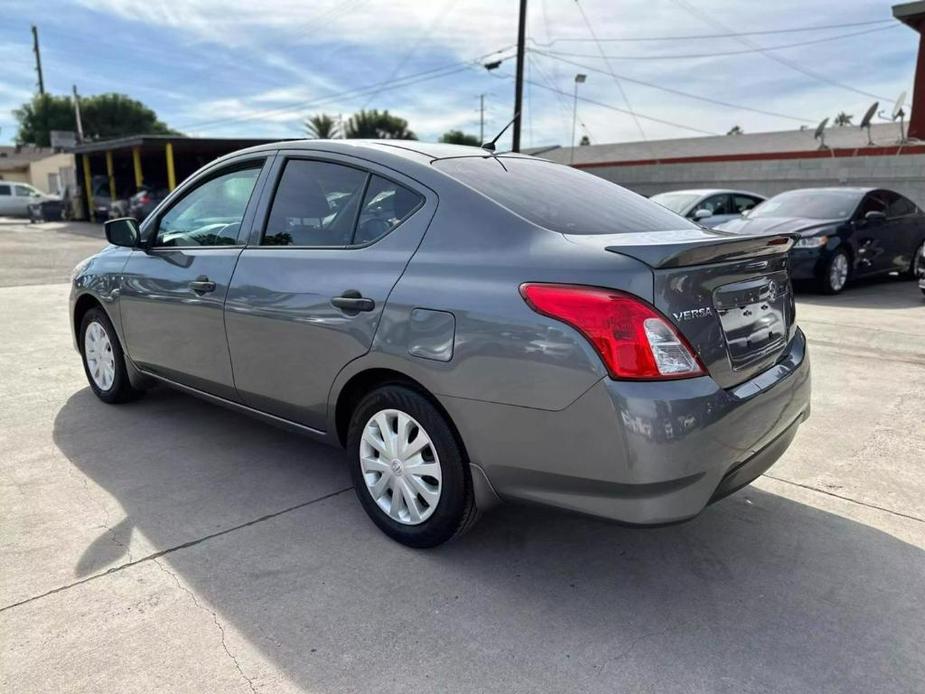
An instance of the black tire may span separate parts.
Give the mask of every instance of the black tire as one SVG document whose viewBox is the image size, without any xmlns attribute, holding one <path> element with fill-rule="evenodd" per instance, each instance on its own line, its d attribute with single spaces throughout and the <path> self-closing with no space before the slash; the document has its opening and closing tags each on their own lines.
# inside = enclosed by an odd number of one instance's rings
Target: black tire
<svg viewBox="0 0 925 694">
<path fill-rule="evenodd" d="M 908 270 L 902 274 L 902 277 L 909 279 L 917 279 L 919 269 L 925 261 L 925 241 L 914 251 Z"/>
<path fill-rule="evenodd" d="M 467 459 L 446 418 L 425 396 L 403 385 L 384 385 L 371 392 L 360 401 L 352 414 L 348 432 L 347 448 L 351 475 L 357 496 L 362 506 L 373 522 L 387 535 L 398 542 L 414 548 L 427 548 L 436 546 L 461 535 L 473 525 L 478 516 Z M 397 410 L 410 416 L 427 432 L 439 463 L 442 478 L 440 496 L 430 516 L 417 525 L 404 524 L 393 519 L 375 502 L 367 486 L 360 463 L 360 448 L 364 428 L 373 416 L 383 410 Z"/>
<path fill-rule="evenodd" d="M 832 295 L 840 293 L 847 286 L 851 279 L 851 268 L 850 257 L 844 249 L 840 248 L 834 252 L 825 265 L 822 274 L 817 280 L 818 287 L 823 293 Z M 839 287 L 833 280 L 833 268 L 835 264 L 842 261 L 838 259 L 844 259 L 847 269 L 846 277 Z"/>
<path fill-rule="evenodd" d="M 101 400 L 109 404 L 123 403 L 136 399 L 142 395 L 144 391 L 135 388 L 131 385 L 125 364 L 124 354 L 115 330 L 105 311 L 97 306 L 88 310 L 84 315 L 81 321 L 78 337 L 81 356 L 88 382 L 95 395 Z M 93 322 L 97 324 L 104 330 L 109 341 L 114 362 L 114 375 L 111 385 L 105 389 L 101 388 L 95 381 L 88 363 L 85 343 L 88 329 Z"/>
</svg>

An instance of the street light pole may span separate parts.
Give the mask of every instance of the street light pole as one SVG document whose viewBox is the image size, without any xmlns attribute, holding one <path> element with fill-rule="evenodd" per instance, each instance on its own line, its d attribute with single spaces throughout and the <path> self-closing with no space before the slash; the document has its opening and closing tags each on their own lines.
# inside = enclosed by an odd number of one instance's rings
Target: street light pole
<svg viewBox="0 0 925 694">
<path fill-rule="evenodd" d="M 575 143 L 577 116 L 578 85 L 585 82 L 588 77 L 584 74 L 579 73 L 575 75 L 573 115 L 571 142 L 570 163 L 574 162 Z"/>
<path fill-rule="evenodd" d="M 480 94 L 480 131 L 479 142 L 480 144 L 484 143 L 484 100 L 485 94 Z"/>
</svg>

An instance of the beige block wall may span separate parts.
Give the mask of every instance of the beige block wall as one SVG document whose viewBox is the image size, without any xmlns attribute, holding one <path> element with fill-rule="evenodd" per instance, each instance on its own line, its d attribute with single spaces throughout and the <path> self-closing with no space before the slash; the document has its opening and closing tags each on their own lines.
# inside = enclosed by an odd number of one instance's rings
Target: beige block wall
<svg viewBox="0 0 925 694">
<path fill-rule="evenodd" d="M 18 182 L 31 183 L 29 175 L 28 169 L 24 169 L 20 170 L 14 170 L 10 171 L 8 170 L 0 171 L 0 180 Z"/>
<path fill-rule="evenodd" d="M 29 175 L 28 182 L 43 192 L 55 194 L 59 191 L 49 189 L 48 174 L 59 174 L 62 169 L 70 169 L 71 173 L 71 180 L 73 181 L 73 173 L 75 165 L 75 158 L 73 154 L 67 153 L 58 153 L 30 163 L 29 168 Z M 62 180 L 62 183 L 67 183 L 67 180 Z"/>
</svg>

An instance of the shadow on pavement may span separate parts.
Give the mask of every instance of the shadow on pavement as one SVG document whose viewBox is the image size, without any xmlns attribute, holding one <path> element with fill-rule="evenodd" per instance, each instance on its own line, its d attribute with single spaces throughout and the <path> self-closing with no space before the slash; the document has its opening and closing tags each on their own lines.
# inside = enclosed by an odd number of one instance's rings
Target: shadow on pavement
<svg viewBox="0 0 925 694">
<path fill-rule="evenodd" d="M 878 530 L 751 487 L 714 506 L 686 525 L 644 531 L 536 508 L 504 507 L 485 516 L 468 536 L 433 551 L 412 551 L 389 541 L 368 522 L 350 491 L 167 555 L 161 561 L 297 686 L 314 691 L 448 691 L 817 692 L 922 691 L 925 687 L 922 644 L 925 639 L 925 552 Z M 112 408 L 97 402 L 86 389 L 74 395 L 56 416 L 55 441 L 76 467 L 116 498 L 127 515 L 114 531 L 125 544 L 134 529 L 159 551 L 348 486 L 341 452 L 164 389 L 132 405 Z M 82 576 L 118 563 L 118 543 L 99 540 L 87 548 L 75 571 Z M 259 690 L 262 680 L 239 650 L 239 662 Z"/>
<path fill-rule="evenodd" d="M 922 294 L 915 281 L 908 278 L 887 275 L 868 279 L 859 280 L 849 284 L 839 295 L 826 295 L 814 290 L 811 284 L 801 283 L 794 283 L 798 302 L 822 307 L 845 308 L 870 308 L 894 310 L 925 305 Z"/>
</svg>

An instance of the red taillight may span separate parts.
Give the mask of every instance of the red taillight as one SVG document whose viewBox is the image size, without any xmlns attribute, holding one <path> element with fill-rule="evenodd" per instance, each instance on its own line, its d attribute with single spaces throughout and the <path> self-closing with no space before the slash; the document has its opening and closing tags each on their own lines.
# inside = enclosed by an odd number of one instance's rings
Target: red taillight
<svg viewBox="0 0 925 694">
<path fill-rule="evenodd" d="M 143 205 L 148 205 L 151 200 L 151 199 L 146 193 L 139 198 L 138 202 Z"/>
<path fill-rule="evenodd" d="M 613 290 L 587 286 L 527 283 L 521 286 L 520 291 L 528 305 L 537 312 L 568 324 L 583 334 L 595 348 L 613 378 L 642 380 L 684 378 L 703 375 L 704 369 L 686 341 L 662 315 L 649 305 L 636 297 Z"/>
</svg>

